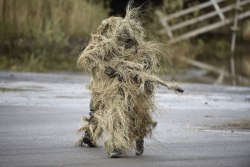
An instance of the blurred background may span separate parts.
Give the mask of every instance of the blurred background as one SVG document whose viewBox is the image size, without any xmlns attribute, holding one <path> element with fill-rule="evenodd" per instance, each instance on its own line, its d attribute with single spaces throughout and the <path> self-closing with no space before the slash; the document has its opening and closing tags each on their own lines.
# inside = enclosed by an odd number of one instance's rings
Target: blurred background
<svg viewBox="0 0 250 167">
<path fill-rule="evenodd" d="M 168 61 L 161 61 L 161 69 L 157 72 L 167 79 L 185 82 L 194 82 L 214 84 L 243 85 L 250 85 L 250 0 L 150 0 L 145 1 L 141 0 L 134 0 L 134 6 L 141 6 L 141 18 L 147 32 L 149 39 L 164 43 L 168 49 Z M 56 72 L 60 71 L 75 72 L 79 72 L 76 66 L 76 62 L 80 53 L 88 43 L 91 33 L 96 31 L 102 20 L 111 16 L 124 16 L 126 7 L 129 1 L 125 0 L 0 0 L 0 70 L 4 71 L 47 72 Z M 160 60 L 164 58 L 159 57 Z"/>
</svg>

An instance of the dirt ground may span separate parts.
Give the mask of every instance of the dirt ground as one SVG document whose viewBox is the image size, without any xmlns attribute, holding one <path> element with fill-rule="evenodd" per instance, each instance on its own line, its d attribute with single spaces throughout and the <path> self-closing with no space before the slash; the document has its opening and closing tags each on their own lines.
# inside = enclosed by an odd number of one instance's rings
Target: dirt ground
<svg viewBox="0 0 250 167">
<path fill-rule="evenodd" d="M 90 97 L 88 89 L 86 87 L 89 77 L 83 74 L 63 73 L 20 73 L 0 72 L 0 166 L 6 167 L 13 166 L 73 166 L 137 166 L 216 166 L 220 167 L 227 166 L 236 166 L 249 167 L 250 163 L 250 131 L 249 127 L 250 117 L 250 87 L 239 87 L 221 86 L 201 84 L 180 84 L 185 90 L 185 94 L 178 94 L 170 92 L 163 87 L 159 87 L 157 91 L 155 100 L 158 107 L 155 116 L 158 122 L 155 132 L 151 139 L 146 139 L 145 144 L 145 152 L 141 157 L 137 157 L 133 151 L 126 157 L 118 159 L 110 159 L 105 152 L 101 142 L 98 148 L 77 147 L 74 144 L 77 138 L 76 130 L 79 126 L 81 115 L 88 115 Z"/>
</svg>

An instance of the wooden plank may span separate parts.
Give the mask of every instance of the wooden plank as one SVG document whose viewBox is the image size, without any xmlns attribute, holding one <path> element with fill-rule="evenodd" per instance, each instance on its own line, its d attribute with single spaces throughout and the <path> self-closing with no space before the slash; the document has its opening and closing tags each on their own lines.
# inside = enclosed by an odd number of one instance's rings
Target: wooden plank
<svg viewBox="0 0 250 167">
<path fill-rule="evenodd" d="M 165 30 L 170 38 L 173 39 L 174 37 L 172 32 L 167 22 L 166 22 L 162 20 L 160 20 L 161 24 L 164 26 Z"/>
<path fill-rule="evenodd" d="M 217 2 L 215 1 L 217 0 L 211 0 L 211 2 L 212 2 L 214 7 L 222 21 L 226 20 L 225 19 L 225 18 L 222 11 L 221 10 Z"/>
<path fill-rule="evenodd" d="M 211 18 L 218 15 L 219 14 L 215 11 L 213 11 L 195 18 L 188 20 L 172 26 L 170 28 L 172 31 L 175 30 L 182 28 L 195 23 L 206 20 L 207 19 Z M 234 9 L 234 5 L 229 6 L 231 7 L 227 7 L 221 10 L 224 12 L 231 10 L 233 7 Z"/>
<path fill-rule="evenodd" d="M 164 21 L 170 20 L 174 18 L 180 17 L 188 14 L 193 12 L 207 7 L 212 5 L 212 2 L 210 1 L 203 3 L 199 5 L 191 7 L 185 10 L 183 10 L 179 12 L 169 15 L 163 19 L 166 20 Z M 216 0 L 217 4 L 218 3 L 225 1 L 226 0 Z"/>
<path fill-rule="evenodd" d="M 156 11 L 156 13 L 160 19 L 160 22 L 164 28 L 164 30 L 172 40 L 174 37 L 172 32 L 167 22 L 167 20 L 166 22 L 163 18 L 162 20 L 163 17 L 161 16 L 163 15 L 160 11 Z"/>
<path fill-rule="evenodd" d="M 234 86 L 236 85 L 236 81 L 235 76 L 236 76 L 235 63 L 235 58 L 234 60 L 235 55 L 233 54 L 235 54 L 236 38 L 236 32 L 234 29 L 233 31 L 231 43 L 231 51 L 230 60 L 231 72 L 233 77 L 232 82 Z M 239 9 L 240 5 L 240 1 L 238 0 L 237 0 L 236 5 L 235 13 L 234 22 L 234 28 L 237 29 L 238 25 L 238 18 L 239 10 L 236 9 Z"/>
<path fill-rule="evenodd" d="M 227 25 L 225 24 L 229 24 L 234 20 L 232 19 L 226 19 L 222 22 L 217 22 L 208 26 L 197 29 L 181 36 L 170 40 L 169 43 L 171 44 L 176 43 L 182 40 L 198 35 L 208 31 L 213 30 L 222 26 Z M 242 14 L 238 17 L 239 20 L 242 19 L 246 18 L 250 16 L 250 11 L 247 12 Z"/>
<path fill-rule="evenodd" d="M 211 18 L 217 15 L 216 11 L 213 11 L 195 18 L 182 22 L 178 24 L 172 25 L 174 26 L 170 26 L 170 29 L 173 31 L 187 26 L 193 24 L 197 22 L 204 21 L 206 19 Z M 221 12 L 225 13 L 226 12 L 227 12 L 235 8 L 235 4 L 231 4 L 233 5 L 229 5 L 225 7 L 221 8 Z M 240 6 L 247 5 L 245 4 L 250 4 L 250 1 L 248 0 L 249 1 L 244 1 L 240 3 Z"/>
<path fill-rule="evenodd" d="M 224 75 L 220 77 L 236 78 L 234 79 L 238 79 L 237 80 L 248 84 L 250 83 L 250 79 L 247 78 L 240 75 L 234 76 L 232 76 L 229 72 L 217 67 L 207 64 L 191 59 L 184 57 L 179 57 L 179 61 L 180 60 L 195 67 L 209 71 L 210 71 L 217 74 L 222 75 Z"/>
<path fill-rule="evenodd" d="M 220 74 L 222 70 L 222 69 L 215 67 L 211 65 L 207 64 L 191 59 L 184 57 L 182 57 L 178 58 L 182 61 L 186 62 L 186 63 L 199 68 L 202 69 L 213 72 L 217 74 Z M 229 77 L 230 75 L 230 73 L 226 71 L 224 72 L 224 76 Z"/>
</svg>

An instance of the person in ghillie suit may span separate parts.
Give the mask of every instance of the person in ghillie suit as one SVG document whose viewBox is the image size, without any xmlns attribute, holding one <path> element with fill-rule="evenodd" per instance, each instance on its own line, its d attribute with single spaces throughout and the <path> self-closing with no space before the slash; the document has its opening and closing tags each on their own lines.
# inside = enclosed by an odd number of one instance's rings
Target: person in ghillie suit
<svg viewBox="0 0 250 167">
<path fill-rule="evenodd" d="M 78 131 L 85 134 L 78 142 L 79 146 L 87 145 L 94 148 L 98 139 L 102 138 L 106 152 L 113 158 L 126 155 L 130 150 L 134 148 L 137 155 L 142 155 L 144 150 L 144 138 L 151 135 L 157 123 L 153 120 L 152 115 L 155 109 L 154 100 L 154 90 L 155 84 L 160 84 L 179 92 L 184 92 L 181 88 L 173 84 L 168 83 L 156 77 L 153 73 L 158 65 L 156 54 L 162 54 L 162 45 L 151 41 L 147 41 L 145 33 L 141 23 L 138 18 L 138 8 L 130 9 L 128 6 L 125 18 L 117 17 L 111 17 L 102 21 L 102 24 L 98 27 L 97 32 L 91 35 L 91 39 L 88 45 L 81 54 L 78 60 L 78 66 L 81 67 L 91 74 L 91 80 L 89 87 L 91 92 L 90 113 L 88 118 L 84 117 L 84 123 Z"/>
</svg>

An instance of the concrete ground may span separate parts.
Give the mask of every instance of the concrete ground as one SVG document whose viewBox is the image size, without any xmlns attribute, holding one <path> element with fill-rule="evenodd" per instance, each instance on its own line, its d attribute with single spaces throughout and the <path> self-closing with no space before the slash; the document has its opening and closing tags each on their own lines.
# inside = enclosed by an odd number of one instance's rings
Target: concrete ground
<svg viewBox="0 0 250 167">
<path fill-rule="evenodd" d="M 155 100 L 158 106 L 155 117 L 159 123 L 152 138 L 145 141 L 145 151 L 143 155 L 139 157 L 135 155 L 133 150 L 128 157 L 117 159 L 110 159 L 105 152 L 101 144 L 98 148 L 78 147 L 74 145 L 77 138 L 75 131 L 79 127 L 81 115 L 87 115 L 89 111 L 88 107 L 90 99 L 89 91 L 85 88 L 89 78 L 84 75 L 65 73 L 49 74 L 27 73 L 18 73 L 0 72 L 0 167 L 13 167 L 28 166 L 32 167 L 45 166 L 73 166 L 71 167 L 84 166 L 159 166 L 178 167 L 186 166 L 199 167 L 203 166 L 234 167 L 250 167 L 250 134 L 249 127 L 239 126 L 234 126 L 234 121 L 243 122 L 250 122 L 250 87 L 236 87 L 194 84 L 180 84 L 185 90 L 185 94 L 178 94 L 170 92 L 163 87 L 158 88 Z"/>
</svg>

